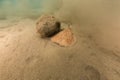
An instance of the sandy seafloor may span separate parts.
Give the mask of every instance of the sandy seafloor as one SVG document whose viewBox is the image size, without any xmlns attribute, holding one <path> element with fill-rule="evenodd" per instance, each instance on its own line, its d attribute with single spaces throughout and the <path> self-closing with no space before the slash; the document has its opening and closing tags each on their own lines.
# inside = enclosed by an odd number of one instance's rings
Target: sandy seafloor
<svg viewBox="0 0 120 80">
<path fill-rule="evenodd" d="M 50 40 L 42 39 L 40 38 L 36 32 L 35 24 L 36 20 L 34 20 L 27 18 L 18 18 L 16 19 L 0 20 L 0 80 L 120 80 L 120 53 L 119 49 L 117 50 L 113 49 L 115 48 L 109 49 L 107 49 L 101 46 L 95 42 L 93 35 L 97 35 L 97 31 L 93 33 L 86 33 L 85 30 L 88 31 L 82 27 L 80 29 L 79 25 L 73 25 L 77 27 L 72 27 L 73 32 L 76 37 L 76 43 L 73 45 L 69 47 L 62 47 L 56 44 L 51 42 Z M 91 29 L 94 30 L 94 29 L 95 28 Z"/>
</svg>

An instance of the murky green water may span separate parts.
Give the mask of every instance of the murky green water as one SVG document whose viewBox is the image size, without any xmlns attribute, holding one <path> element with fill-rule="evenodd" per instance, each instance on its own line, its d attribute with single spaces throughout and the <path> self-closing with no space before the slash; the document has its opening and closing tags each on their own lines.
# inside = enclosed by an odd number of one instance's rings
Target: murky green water
<svg viewBox="0 0 120 80">
<path fill-rule="evenodd" d="M 60 2 L 57 0 L 49 0 L 51 1 L 47 0 L 0 0 L 0 18 L 3 19 L 7 16 L 15 16 L 13 17 L 18 16 L 26 16 L 24 17 L 29 16 L 35 17 L 40 15 L 41 13 L 46 12 L 46 11 L 51 9 L 52 6 L 56 5 L 54 4 Z"/>
</svg>

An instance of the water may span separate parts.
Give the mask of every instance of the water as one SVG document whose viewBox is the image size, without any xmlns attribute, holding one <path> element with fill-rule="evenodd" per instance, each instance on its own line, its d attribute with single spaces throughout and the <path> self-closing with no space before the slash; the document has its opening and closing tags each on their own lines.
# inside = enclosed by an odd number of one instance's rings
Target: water
<svg viewBox="0 0 120 80">
<path fill-rule="evenodd" d="M 120 1 L 118 0 L 62 0 L 48 0 L 0 0 L 0 19 L 6 19 L 4 20 L 0 20 L 0 80 L 89 80 L 120 80 L 120 35 L 119 37 L 120 31 Z M 43 13 L 54 13 L 56 10 L 55 16 L 59 17 L 60 19 L 73 24 L 72 30 L 76 38 L 76 42 L 73 46 L 65 48 L 53 43 L 49 40 L 42 39 L 37 35 L 36 30 L 36 20 L 30 19 L 28 18 L 32 17 L 37 18 Z M 22 17 L 28 17 L 26 18 L 20 18 Z M 15 17 L 18 16 L 18 18 Z"/>
<path fill-rule="evenodd" d="M 3 19 L 9 16 L 14 16 L 15 18 L 15 16 L 30 17 L 36 17 L 40 16 L 41 13 L 44 13 L 52 11 L 53 12 L 54 10 L 59 8 L 58 2 L 59 4 L 61 0 L 50 0 L 52 1 L 46 0 L 0 0 L 0 19 Z M 54 7 L 55 6 L 57 7 Z"/>
</svg>

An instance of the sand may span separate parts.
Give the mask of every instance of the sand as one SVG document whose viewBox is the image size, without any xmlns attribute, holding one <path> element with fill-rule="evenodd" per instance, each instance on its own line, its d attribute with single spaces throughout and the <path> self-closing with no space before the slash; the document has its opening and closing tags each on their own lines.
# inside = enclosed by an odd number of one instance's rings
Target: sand
<svg viewBox="0 0 120 80">
<path fill-rule="evenodd" d="M 42 39 L 37 35 L 35 26 L 36 20 L 22 18 L 18 19 L 4 20 L 0 20 L 0 80 L 119 80 L 120 78 L 120 57 L 119 46 L 117 51 L 115 48 L 105 48 L 105 45 L 101 44 L 99 40 L 104 40 L 105 36 L 102 39 L 98 38 L 102 32 L 97 31 L 95 29 L 93 26 L 92 29 L 96 31 L 94 31 L 93 33 L 88 33 L 91 31 L 86 32 L 89 27 L 82 27 L 79 25 L 73 25 L 77 27 L 72 27 L 72 30 L 77 40 L 75 44 L 69 47 L 62 47 L 52 42 L 48 39 Z M 111 39 L 110 36 L 109 39 Z"/>
</svg>

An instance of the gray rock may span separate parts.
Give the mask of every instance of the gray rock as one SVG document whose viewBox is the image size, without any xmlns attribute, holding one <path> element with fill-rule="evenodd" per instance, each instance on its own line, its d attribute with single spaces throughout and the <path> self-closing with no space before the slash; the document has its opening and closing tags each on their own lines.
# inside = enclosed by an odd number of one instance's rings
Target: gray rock
<svg viewBox="0 0 120 80">
<path fill-rule="evenodd" d="M 44 38 L 45 37 L 50 37 L 54 35 L 60 31 L 60 27 L 61 23 L 58 21 L 57 21 L 55 17 L 51 15 L 44 15 L 42 16 L 41 16 L 39 20 L 37 22 L 36 27 L 37 31 L 40 35 L 40 36 Z"/>
</svg>

